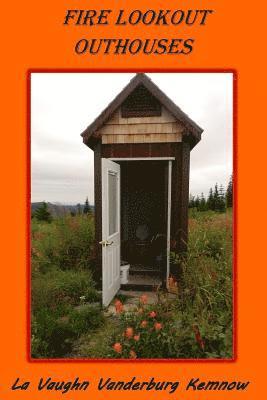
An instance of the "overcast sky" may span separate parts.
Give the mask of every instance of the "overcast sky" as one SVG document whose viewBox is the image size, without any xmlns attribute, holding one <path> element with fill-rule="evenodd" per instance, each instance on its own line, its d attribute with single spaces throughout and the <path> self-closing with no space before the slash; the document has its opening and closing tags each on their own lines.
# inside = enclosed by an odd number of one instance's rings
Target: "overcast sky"
<svg viewBox="0 0 267 400">
<path fill-rule="evenodd" d="M 135 74 L 131 73 L 33 73 L 31 83 L 31 127 L 32 201 L 45 201 L 69 204 L 83 203 L 88 195 L 90 203 L 94 204 L 93 183 L 93 151 L 83 144 L 80 134 L 99 114 L 127 84 Z M 226 186 L 232 171 L 232 74 L 228 73 L 149 73 L 148 75 L 179 107 L 204 129 L 201 142 L 191 151 L 190 192 L 194 195 L 208 192 L 209 188 L 217 182 Z"/>
</svg>

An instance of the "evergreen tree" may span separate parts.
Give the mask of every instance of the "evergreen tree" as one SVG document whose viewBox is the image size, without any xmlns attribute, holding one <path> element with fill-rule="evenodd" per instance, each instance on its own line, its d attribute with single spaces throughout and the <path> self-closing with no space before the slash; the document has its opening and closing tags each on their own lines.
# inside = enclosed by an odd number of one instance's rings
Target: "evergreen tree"
<svg viewBox="0 0 267 400">
<path fill-rule="evenodd" d="M 195 199 L 194 206 L 198 209 L 199 209 L 200 201 L 200 199 L 198 195 Z"/>
<path fill-rule="evenodd" d="M 200 201 L 198 209 L 200 211 L 206 211 L 207 207 L 206 206 L 206 200 L 204 196 L 203 191 L 201 194 Z"/>
<path fill-rule="evenodd" d="M 81 206 L 79 202 L 76 207 L 77 207 L 77 214 L 80 215 L 81 213 Z"/>
<path fill-rule="evenodd" d="M 83 211 L 84 214 L 90 214 L 91 210 L 90 209 L 89 201 L 88 200 L 88 196 L 85 201 L 85 203 Z"/>
<path fill-rule="evenodd" d="M 227 187 L 226 196 L 226 204 L 227 208 L 229 208 L 233 206 L 233 178 L 231 174 L 231 176 Z"/>
<path fill-rule="evenodd" d="M 220 200 L 218 188 L 218 184 L 216 182 L 213 193 L 214 207 L 214 211 L 219 211 L 220 209 Z"/>
<path fill-rule="evenodd" d="M 207 201 L 207 209 L 210 210 L 214 210 L 214 199 L 212 187 L 211 189 L 210 187 L 209 194 Z"/>
<path fill-rule="evenodd" d="M 48 206 L 46 202 L 43 202 L 41 206 L 36 209 L 34 213 L 34 217 L 39 221 L 45 221 L 50 223 L 52 221 L 52 217 L 50 212 L 48 210 Z"/>
<path fill-rule="evenodd" d="M 218 207 L 218 211 L 223 212 L 224 212 L 226 207 L 225 204 L 225 191 L 223 185 L 221 184 L 219 188 L 219 196 Z"/>
<path fill-rule="evenodd" d="M 190 194 L 189 199 L 189 208 L 194 208 L 195 206 L 195 200 L 194 196 Z"/>
</svg>

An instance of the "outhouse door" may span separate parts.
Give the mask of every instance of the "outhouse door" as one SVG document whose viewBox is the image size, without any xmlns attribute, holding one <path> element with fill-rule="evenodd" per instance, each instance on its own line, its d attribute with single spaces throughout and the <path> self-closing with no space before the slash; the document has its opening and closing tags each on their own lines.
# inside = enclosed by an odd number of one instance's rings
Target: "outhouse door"
<svg viewBox="0 0 267 400">
<path fill-rule="evenodd" d="M 107 159 L 102 158 L 102 241 L 100 242 L 102 246 L 102 300 L 104 306 L 108 306 L 120 288 L 120 224 L 120 165 Z"/>
</svg>

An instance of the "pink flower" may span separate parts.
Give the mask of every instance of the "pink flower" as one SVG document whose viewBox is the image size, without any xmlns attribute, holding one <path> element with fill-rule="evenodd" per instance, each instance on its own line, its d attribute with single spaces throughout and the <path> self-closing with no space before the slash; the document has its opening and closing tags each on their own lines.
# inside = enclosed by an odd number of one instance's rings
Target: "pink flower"
<svg viewBox="0 0 267 400">
<path fill-rule="evenodd" d="M 125 333 L 125 335 L 128 339 L 133 337 L 133 334 L 134 332 L 132 327 L 127 327 Z"/>
<path fill-rule="evenodd" d="M 121 344 L 117 342 L 117 344 L 116 342 L 113 346 L 114 351 L 115 349 L 115 352 L 120 353 L 122 352 L 122 345 Z"/>
<path fill-rule="evenodd" d="M 134 335 L 133 339 L 136 341 L 139 341 L 140 337 L 140 334 L 135 334 L 137 335 Z"/>
<path fill-rule="evenodd" d="M 157 312 L 153 311 L 149 313 L 149 315 L 151 318 L 155 318 L 157 314 L 155 313 Z"/>
<path fill-rule="evenodd" d="M 162 324 L 158 322 L 157 321 L 154 325 L 155 330 L 157 331 L 162 329 Z"/>
</svg>

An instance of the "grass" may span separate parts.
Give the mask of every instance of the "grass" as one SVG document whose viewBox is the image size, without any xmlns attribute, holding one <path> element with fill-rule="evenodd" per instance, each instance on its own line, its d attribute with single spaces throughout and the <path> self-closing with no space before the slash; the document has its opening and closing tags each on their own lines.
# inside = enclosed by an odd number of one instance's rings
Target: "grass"
<svg viewBox="0 0 267 400">
<path fill-rule="evenodd" d="M 94 271 L 93 254 L 94 222 L 92 216 L 79 215 L 74 217 L 68 216 L 57 219 L 51 223 L 32 221 L 32 276 L 31 309 L 32 313 L 31 324 L 32 335 L 31 352 L 33 358 L 53 358 L 70 357 L 74 342 L 84 333 L 97 328 L 103 324 L 103 316 L 100 304 L 101 297 L 95 287 L 93 276 Z"/>
<path fill-rule="evenodd" d="M 178 270 L 180 274 L 179 282 L 174 282 L 177 294 L 170 299 L 169 294 L 159 293 L 157 304 L 148 306 L 141 303 L 134 311 L 120 313 L 105 320 L 105 324 L 99 331 L 95 331 L 88 335 L 82 335 L 76 346 L 76 354 L 83 357 L 96 358 L 210 358 L 232 358 L 232 215 L 229 209 L 225 215 L 213 212 L 194 212 L 190 215 L 188 252 L 185 257 L 172 254 L 172 271 Z M 131 328 L 133 332 L 132 337 L 126 337 L 127 328 Z M 152 311 L 156 313 L 156 318 L 149 317 Z M 143 320 L 147 321 L 147 326 L 142 328 Z M 134 336 L 140 338 L 135 341 Z M 160 329 L 155 328 L 160 325 Z"/>
<path fill-rule="evenodd" d="M 232 217 L 231 210 L 221 214 L 209 211 L 200 212 L 190 209 L 188 255 L 171 254 L 172 270 L 175 276 L 179 276 L 178 280 L 170 279 L 176 293 L 170 297 L 167 293 L 159 292 L 157 305 L 147 305 L 142 299 L 136 309 L 107 316 L 106 310 L 101 310 L 99 303 L 100 298 L 94 283 L 93 239 L 94 235 L 92 217 L 83 216 L 67 217 L 54 221 L 50 224 L 33 221 L 32 228 L 32 356 L 37 358 L 72 357 L 109 358 L 232 358 Z M 127 296 L 122 296 L 117 299 L 122 303 L 127 303 Z"/>
</svg>

